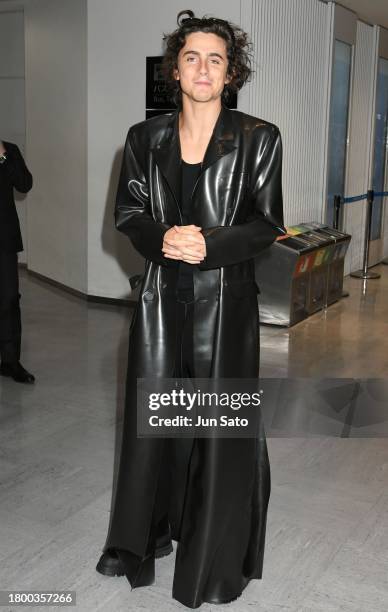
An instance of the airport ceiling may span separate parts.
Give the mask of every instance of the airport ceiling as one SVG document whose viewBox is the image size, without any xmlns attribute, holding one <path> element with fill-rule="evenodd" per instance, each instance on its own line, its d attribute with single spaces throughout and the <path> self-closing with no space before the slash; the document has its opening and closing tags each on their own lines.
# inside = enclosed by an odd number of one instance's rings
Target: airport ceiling
<svg viewBox="0 0 388 612">
<path fill-rule="evenodd" d="M 388 28 L 388 4 L 387 0 L 340 0 L 339 4 L 352 10 L 356 13 L 359 18 L 373 24 L 377 24 Z"/>
<path fill-rule="evenodd" d="M 372 24 L 377 24 L 383 26 L 388 29 L 388 0 L 339 0 L 337 3 L 354 11 L 360 19 Z M 9 0 L 0 0 L 0 3 L 4 1 L 8 3 L 11 1 Z M 20 0 L 11 0 L 12 1 L 19 2 L 20 5 Z M 326 2 L 329 0 L 322 0 Z M 23 0 L 21 0 L 22 4 Z"/>
</svg>

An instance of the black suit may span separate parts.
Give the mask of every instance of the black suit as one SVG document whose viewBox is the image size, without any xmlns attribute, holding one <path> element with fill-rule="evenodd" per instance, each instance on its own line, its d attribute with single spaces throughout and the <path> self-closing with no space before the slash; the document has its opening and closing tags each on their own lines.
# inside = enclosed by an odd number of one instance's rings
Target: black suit
<svg viewBox="0 0 388 612">
<path fill-rule="evenodd" d="M 32 188 L 32 177 L 16 144 L 3 141 L 7 158 L 5 162 L 0 164 L 0 353 L 2 362 L 12 363 L 20 359 L 21 324 L 19 301 L 18 262 L 17 253 L 23 250 L 22 238 L 14 198 L 14 189 L 25 194 Z"/>
</svg>

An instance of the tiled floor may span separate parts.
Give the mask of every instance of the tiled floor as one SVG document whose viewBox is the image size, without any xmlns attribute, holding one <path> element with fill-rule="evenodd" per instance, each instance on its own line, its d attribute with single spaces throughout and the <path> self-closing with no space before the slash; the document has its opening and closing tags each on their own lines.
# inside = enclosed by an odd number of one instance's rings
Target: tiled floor
<svg viewBox="0 0 388 612">
<path fill-rule="evenodd" d="M 113 470 L 116 463 L 123 402 L 123 390 L 130 311 L 123 307 L 90 304 L 34 278 L 22 270 L 23 364 L 37 376 L 36 386 L 21 386 L 7 379 L 0 379 L 0 589 L 77 590 L 77 611 L 165 611 L 187 609 L 170 597 L 175 555 L 157 561 L 157 582 L 152 587 L 131 591 L 125 578 L 107 578 L 94 571 L 105 539 L 109 515 Z M 388 608 L 388 442 L 386 438 L 293 437 L 268 437 L 272 481 L 263 580 L 251 582 L 239 600 L 227 606 L 202 606 L 200 611 L 263 612 L 385 612 Z M 261 374 L 268 377 L 359 377 L 388 378 L 388 266 L 380 266 L 381 280 L 369 281 L 364 289 L 362 281 L 346 278 L 349 297 L 290 329 L 261 327 Z"/>
</svg>

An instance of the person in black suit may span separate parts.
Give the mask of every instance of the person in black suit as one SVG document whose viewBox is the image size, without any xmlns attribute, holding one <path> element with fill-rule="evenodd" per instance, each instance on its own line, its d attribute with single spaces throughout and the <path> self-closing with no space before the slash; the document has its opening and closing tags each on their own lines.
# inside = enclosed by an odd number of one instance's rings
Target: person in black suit
<svg viewBox="0 0 388 612">
<path fill-rule="evenodd" d="M 14 198 L 14 189 L 22 193 L 26 193 L 32 188 L 33 179 L 16 144 L 0 140 L 0 354 L 1 358 L 0 371 L 1 375 L 10 377 L 20 383 L 33 383 L 36 379 L 20 364 L 21 332 L 21 320 L 19 298 L 18 257 L 17 253 L 23 250 L 22 238 Z"/>
</svg>

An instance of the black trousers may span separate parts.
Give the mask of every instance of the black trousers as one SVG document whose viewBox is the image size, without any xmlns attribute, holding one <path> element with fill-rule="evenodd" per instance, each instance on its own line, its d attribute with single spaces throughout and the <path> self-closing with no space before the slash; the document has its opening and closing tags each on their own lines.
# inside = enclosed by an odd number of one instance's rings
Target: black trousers
<svg viewBox="0 0 388 612">
<path fill-rule="evenodd" d="M 181 289 L 177 294 L 176 308 L 177 326 L 177 340 L 176 345 L 175 368 L 174 376 L 182 378 L 192 378 L 195 376 L 194 371 L 193 346 L 193 320 L 194 304 L 192 291 Z"/>
<path fill-rule="evenodd" d="M 188 467 L 193 448 L 194 439 L 190 438 L 165 438 L 164 443 L 164 448 L 158 482 L 158 486 L 153 517 L 153 524 L 156 528 L 157 524 L 165 525 L 164 518 L 169 515 L 170 523 L 173 539 L 179 540 L 180 528 L 180 521 L 183 511 Z M 177 293 L 176 306 L 177 333 L 174 377 L 181 378 L 191 378 L 195 377 L 194 368 L 193 345 L 193 322 L 194 304 L 192 291 L 183 289 Z"/>
<path fill-rule="evenodd" d="M 20 299 L 18 269 L 18 257 L 16 252 L 10 253 L 0 251 L 0 354 L 2 363 L 11 363 L 20 360 L 21 336 L 21 318 L 19 301 Z"/>
</svg>

